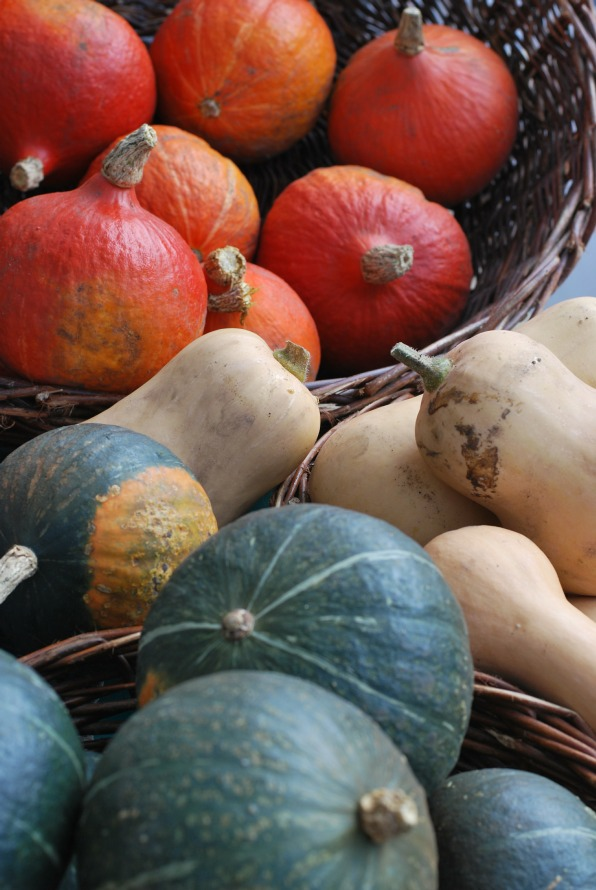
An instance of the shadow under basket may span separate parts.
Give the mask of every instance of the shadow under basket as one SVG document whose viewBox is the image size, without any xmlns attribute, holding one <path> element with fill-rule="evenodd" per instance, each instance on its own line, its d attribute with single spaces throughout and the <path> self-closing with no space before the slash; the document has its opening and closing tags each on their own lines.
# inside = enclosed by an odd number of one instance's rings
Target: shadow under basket
<svg viewBox="0 0 596 890">
<path fill-rule="evenodd" d="M 501 53 L 515 78 L 520 96 L 520 130 L 508 163 L 486 190 L 453 211 L 470 240 L 475 276 L 468 306 L 457 327 L 447 336 L 427 346 L 424 352 L 437 355 L 482 330 L 512 327 L 539 311 L 576 265 L 596 225 L 594 198 L 594 167 L 596 160 L 596 11 L 591 0 L 533 0 L 529 2 L 423 0 L 416 3 L 426 23 L 445 23 L 472 33 Z M 456 770 L 502 765 L 539 772 L 572 789 L 591 807 L 596 809 L 596 737 L 574 712 L 527 694 L 493 676 L 477 673 L 472 717 Z M 135 677 L 139 627 L 79 635 L 21 658 L 41 673 L 65 701 L 86 747 L 101 751 L 122 723 L 136 708 Z M 398 363 L 341 379 L 316 381 L 308 385 L 320 401 L 321 435 L 316 447 L 274 493 L 272 506 L 308 500 L 308 474 L 322 442 L 348 416 L 421 392 L 418 376 Z M 5 377 L 0 377 L 0 457 L 23 442 L 47 430 L 93 417 L 120 397 Z M 317 0 L 315 5 L 327 21 L 336 40 L 339 71 L 357 48 L 395 25 L 404 4 L 395 0 Z M 325 112 L 311 132 L 290 150 L 268 162 L 242 168 L 255 188 L 263 216 L 286 184 L 316 167 L 334 164 L 326 138 Z M 100 0 L 126 18 L 148 44 L 176 0 Z M 21 199 L 0 176 L 0 212 Z"/>
<path fill-rule="evenodd" d="M 504 766 L 532 771 L 552 779 L 573 791 L 591 808 L 596 809 L 596 736 L 573 711 L 526 693 L 494 676 L 476 672 L 471 719 L 455 771 L 494 766 Z M 64 701 L 87 749 L 102 751 L 120 726 L 137 708 L 135 684 L 137 651 L 141 628 L 135 626 L 115 630 L 86 633 L 54 644 L 20 658 L 44 677 Z"/>
</svg>

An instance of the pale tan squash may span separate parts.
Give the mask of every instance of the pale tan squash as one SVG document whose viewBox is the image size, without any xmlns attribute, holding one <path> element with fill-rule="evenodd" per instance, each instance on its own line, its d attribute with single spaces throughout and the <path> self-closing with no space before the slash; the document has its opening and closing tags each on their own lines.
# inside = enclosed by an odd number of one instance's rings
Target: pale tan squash
<svg viewBox="0 0 596 890">
<path fill-rule="evenodd" d="M 242 514 L 292 472 L 314 445 L 320 431 L 320 416 L 317 401 L 301 380 L 284 367 L 264 340 L 254 333 L 239 329 L 222 329 L 205 334 L 191 343 L 142 386 L 88 422 L 113 424 L 144 433 L 169 448 L 192 470 L 206 491 L 220 527 Z"/>
<path fill-rule="evenodd" d="M 596 595 L 596 390 L 574 375 L 548 348 L 517 331 L 494 330 L 477 334 L 454 348 L 445 356 L 429 359 L 398 343 L 391 354 L 422 372 L 425 390 L 416 423 L 416 442 L 429 468 L 445 483 L 495 513 L 502 525 L 526 535 L 542 549 L 553 564 L 567 593 Z"/>
<path fill-rule="evenodd" d="M 596 730 L 596 624 L 568 601 L 552 564 L 541 550 L 526 537 L 514 531 L 496 526 L 473 526 L 447 532 L 430 541 L 425 548 L 439 569 L 462 608 L 467 623 L 475 669 L 499 676 L 529 692 L 577 711 L 592 728 Z"/>
<path fill-rule="evenodd" d="M 595 622 L 596 622 L 596 596 L 569 595 L 567 598 L 570 603 Z"/>
<path fill-rule="evenodd" d="M 548 347 L 577 376 L 593 387 L 596 387 L 596 296 L 580 296 L 553 305 L 524 322 L 517 325 L 515 329 Z"/>
<path fill-rule="evenodd" d="M 460 494 L 437 478 L 428 467 L 419 452 L 415 438 L 415 423 L 423 396 L 417 396 L 388 404 L 350 418 L 337 426 L 323 444 L 312 467 L 309 482 L 309 494 L 312 501 L 353 509 L 389 522 L 422 545 L 440 533 L 463 525 L 497 523 L 496 517 L 483 507 Z"/>
</svg>

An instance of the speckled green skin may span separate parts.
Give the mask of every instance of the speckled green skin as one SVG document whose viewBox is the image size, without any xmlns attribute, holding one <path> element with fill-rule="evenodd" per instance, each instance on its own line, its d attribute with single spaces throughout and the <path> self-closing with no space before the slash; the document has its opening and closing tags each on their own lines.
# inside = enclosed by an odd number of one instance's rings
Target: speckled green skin
<svg viewBox="0 0 596 890">
<path fill-rule="evenodd" d="M 467 630 L 459 605 L 429 556 L 418 544 L 387 522 L 346 509 L 318 504 L 302 504 L 280 509 L 263 509 L 249 514 L 224 527 L 176 568 L 148 613 L 140 643 L 137 680 L 139 692 L 155 681 L 159 691 L 193 676 L 229 669 L 264 669 L 290 673 L 318 683 L 355 703 L 376 720 L 403 751 L 428 792 L 455 766 L 468 723 L 472 701 L 473 669 Z M 254 631 L 242 641 L 228 641 L 221 632 L 221 619 L 230 609 L 247 608 L 255 617 Z"/>
<path fill-rule="evenodd" d="M 449 777 L 431 796 L 430 805 L 439 847 L 441 890 L 593 890 L 596 886 L 596 813 L 585 805 L 576 795 L 547 777 L 521 770 L 497 767 L 473 770 Z"/>
<path fill-rule="evenodd" d="M 2 717 L 0 721 L 0 887 L 12 890 L 55 890 L 67 865 L 84 786 L 84 760 L 82 744 L 68 711 L 51 686 L 29 667 L 20 663 L 8 653 L 0 651 L 0 697 Z"/>
<path fill-rule="evenodd" d="M 181 683 L 132 716 L 117 733 L 102 756 L 85 799 L 77 845 L 81 890 L 302 890 L 437 890 L 436 847 L 424 793 L 402 754 L 372 720 L 348 702 L 307 681 L 276 672 L 230 671 Z M 414 828 L 381 844 L 374 844 L 361 832 L 356 814 L 361 795 L 376 788 L 401 789 L 415 799 L 420 819 Z"/>
</svg>

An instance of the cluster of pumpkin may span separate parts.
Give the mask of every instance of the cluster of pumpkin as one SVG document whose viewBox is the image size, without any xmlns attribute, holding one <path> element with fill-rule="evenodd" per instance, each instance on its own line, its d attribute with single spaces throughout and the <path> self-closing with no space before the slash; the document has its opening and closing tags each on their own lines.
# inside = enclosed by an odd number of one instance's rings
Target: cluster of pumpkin
<svg viewBox="0 0 596 890">
<path fill-rule="evenodd" d="M 390 347 L 400 338 L 420 348 L 452 329 L 465 307 L 474 274 L 467 238 L 448 208 L 480 190 L 504 164 L 517 133 L 517 87 L 502 59 L 476 38 L 443 25 L 423 25 L 418 9 L 405 7 L 398 27 L 363 47 L 348 61 L 335 85 L 336 50 L 329 26 L 308 0 L 279 0 L 274 4 L 237 1 L 232 8 L 203 0 L 180 0 L 157 31 L 149 50 L 122 16 L 92 0 L 61 6 L 42 0 L 25 4 L 9 0 L 1 8 L 0 76 L 9 85 L 0 103 L 4 124 L 0 140 L 0 167 L 29 199 L 18 203 L 0 218 L 0 237 L 11 262 L 0 269 L 0 361 L 11 374 L 36 381 L 123 394 L 141 385 L 191 340 L 218 327 L 241 325 L 260 334 L 275 349 L 291 339 L 311 353 L 309 377 L 316 376 L 321 365 L 333 375 L 357 372 L 388 364 Z M 262 221 L 255 193 L 238 164 L 262 163 L 294 144 L 312 128 L 327 104 L 329 143 L 338 163 L 303 176 L 283 191 Z"/>
</svg>

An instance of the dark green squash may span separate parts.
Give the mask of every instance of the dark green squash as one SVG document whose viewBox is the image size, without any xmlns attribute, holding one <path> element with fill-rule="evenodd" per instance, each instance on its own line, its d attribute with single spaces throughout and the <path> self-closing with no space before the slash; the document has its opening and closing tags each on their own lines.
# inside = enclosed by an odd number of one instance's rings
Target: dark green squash
<svg viewBox="0 0 596 890">
<path fill-rule="evenodd" d="M 120 427 L 100 424 L 80 424 L 46 432 L 18 447 L 0 465 L 0 556 L 0 646 L 18 656 L 85 630 L 140 624 L 153 600 L 174 566 L 218 528 L 209 500 L 198 480 L 171 451 L 146 436 Z"/>
<path fill-rule="evenodd" d="M 80 885 L 76 858 L 73 852 L 70 858 L 70 860 L 58 890 L 80 890 Z M 99 752 L 85 748 L 84 753 L 85 775 L 85 790 L 90 783 L 98 763 L 101 756 Z"/>
<path fill-rule="evenodd" d="M 429 803 L 439 848 L 440 890 L 593 890 L 596 886 L 596 813 L 585 805 L 575 794 L 551 779 L 536 773 L 508 768 L 494 767 L 473 770 L 453 775 L 434 791 Z"/>
<path fill-rule="evenodd" d="M 0 737 L 0 887 L 10 890 L 55 890 L 64 874 L 69 858 L 83 794 L 85 775 L 82 743 L 67 709 L 52 687 L 31 668 L 21 663 L 10 654 L 0 651 L 0 700 L 1 704 Z"/>
<path fill-rule="evenodd" d="M 149 611 L 140 640 L 137 685 L 141 706 L 174 684 L 197 675 L 233 668 L 281 671 L 311 680 L 354 702 L 378 722 L 408 758 L 427 791 L 444 778 L 456 763 L 471 710 L 473 672 L 467 630 L 459 605 L 430 558 L 418 544 L 389 523 L 354 511 L 320 504 L 300 504 L 281 509 L 261 509 L 234 520 L 196 550 L 176 569 Z"/>
<path fill-rule="evenodd" d="M 85 798 L 76 844 L 81 890 L 133 887 L 137 890 L 381 890 L 437 890 L 436 848 L 425 795 L 402 753 L 369 717 L 350 703 L 312 683 L 285 674 L 263 671 L 227 671 L 181 683 L 130 717 L 114 737 L 103 754 Z"/>
</svg>

